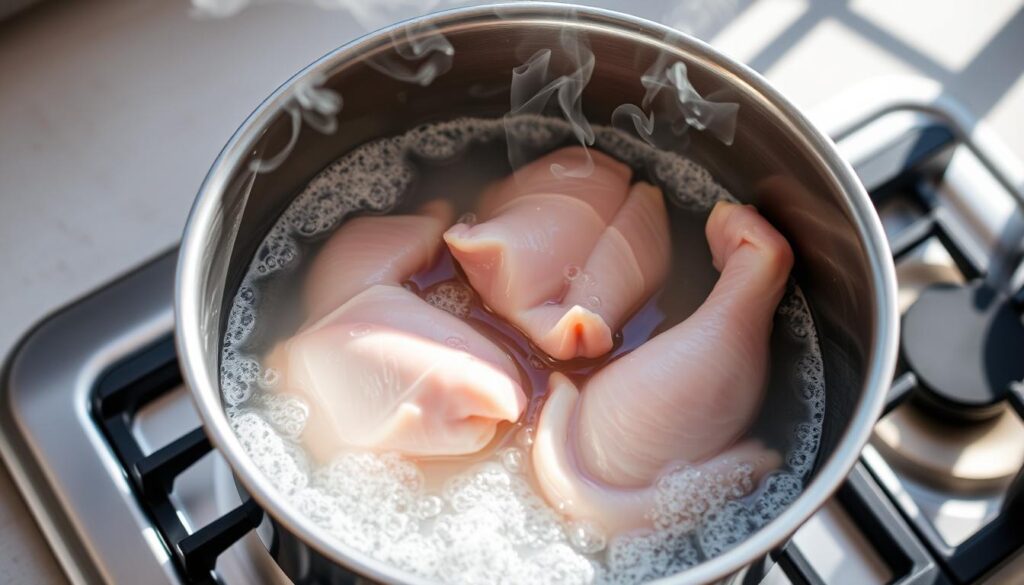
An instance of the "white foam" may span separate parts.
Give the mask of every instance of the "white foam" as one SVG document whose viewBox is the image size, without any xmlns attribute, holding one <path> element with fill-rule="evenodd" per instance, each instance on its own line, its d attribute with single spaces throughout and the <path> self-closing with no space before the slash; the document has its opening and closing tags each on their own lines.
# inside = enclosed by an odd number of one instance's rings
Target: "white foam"
<svg viewBox="0 0 1024 585">
<path fill-rule="evenodd" d="M 720 508 L 728 500 L 742 497 L 753 489 L 752 468 L 748 465 L 738 465 L 725 472 L 712 472 L 693 467 L 686 467 L 669 473 L 658 479 L 655 509 L 652 515 L 653 524 L 656 529 L 672 533 L 682 534 L 691 533 L 699 527 L 705 515 Z"/>
<path fill-rule="evenodd" d="M 631 535 L 614 539 L 609 545 L 606 562 L 600 581 L 614 585 L 630 585 L 648 581 L 685 570 L 699 562 L 700 555 L 690 535 L 681 536 L 663 531 L 656 531 L 648 534 Z"/>
<path fill-rule="evenodd" d="M 254 398 L 254 406 L 266 421 L 283 437 L 287 439 L 297 440 L 304 429 L 309 413 L 309 407 L 304 401 L 292 395 L 269 392 L 261 392 Z"/>
<path fill-rule="evenodd" d="M 808 407 L 808 421 L 797 424 L 794 433 L 795 440 L 790 451 L 786 456 L 786 462 L 795 477 L 802 480 L 811 470 L 819 447 L 825 412 L 826 384 L 824 373 L 824 364 L 819 342 L 811 311 L 802 290 L 792 282 L 777 312 L 783 319 L 788 331 L 794 339 L 802 342 L 804 350 L 797 364 L 796 378 L 800 383 L 796 385 L 797 398 Z"/>
<path fill-rule="evenodd" d="M 260 376 L 260 364 L 254 359 L 240 355 L 237 350 L 230 347 L 225 347 L 222 356 L 220 372 L 222 394 L 226 403 L 230 406 L 239 405 L 249 400 Z"/>
<path fill-rule="evenodd" d="M 446 583 L 636 583 L 681 571 L 736 544 L 773 518 L 800 493 L 820 441 L 825 392 L 822 359 L 810 311 L 799 288 L 791 285 L 777 311 L 784 327 L 806 349 L 794 373 L 801 383 L 796 398 L 807 405 L 809 418 L 796 426 L 785 469 L 770 474 L 752 495 L 745 496 L 754 486 L 749 467 L 739 466 L 723 474 L 702 473 L 690 467 L 672 471 L 658 482 L 656 508 L 650 512 L 655 531 L 607 538 L 598 526 L 567 522 L 531 488 L 527 453 L 532 441 L 533 428 L 522 427 L 512 443 L 488 461 L 453 477 L 440 492 L 428 492 L 418 466 L 393 454 L 348 453 L 319 468 L 311 466 L 298 441 L 310 410 L 300 399 L 277 393 L 278 379 L 243 352 L 257 324 L 261 281 L 289 268 L 298 259 L 304 243 L 334 230 L 349 214 L 360 211 L 386 212 L 394 208 L 417 176 L 410 156 L 433 160 L 451 159 L 477 143 L 506 139 L 507 134 L 539 155 L 571 139 L 573 130 L 565 120 L 520 115 L 502 120 L 462 119 L 417 128 L 404 135 L 367 143 L 322 170 L 290 205 L 258 249 L 229 314 L 222 353 L 221 380 L 227 412 L 245 450 L 255 463 L 300 510 L 340 541 L 405 570 Z M 644 168 L 674 206 L 705 211 L 720 200 L 736 200 L 701 166 L 680 155 L 657 150 L 641 140 L 609 127 L 594 127 L 596 147 L 637 168 Z M 460 317 L 467 317 L 474 292 L 457 283 L 442 283 L 426 294 L 429 303 Z M 590 276 L 576 267 L 567 267 L 566 279 L 584 281 Z"/>
<path fill-rule="evenodd" d="M 285 494 L 291 494 L 305 487 L 309 481 L 309 466 L 304 455 L 298 447 L 285 439 L 260 415 L 251 411 L 229 412 L 232 426 L 243 448 L 254 463 L 273 483 L 275 487 Z"/>
</svg>

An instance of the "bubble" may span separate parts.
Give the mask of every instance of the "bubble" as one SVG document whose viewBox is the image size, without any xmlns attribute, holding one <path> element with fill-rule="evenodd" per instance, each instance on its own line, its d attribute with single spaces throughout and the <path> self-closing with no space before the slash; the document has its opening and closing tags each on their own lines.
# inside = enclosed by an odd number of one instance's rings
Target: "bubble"
<svg viewBox="0 0 1024 585">
<path fill-rule="evenodd" d="M 352 337 L 356 338 L 365 336 L 369 334 L 373 331 L 372 325 L 364 323 L 354 325 L 350 330 L 348 334 Z"/>
<path fill-rule="evenodd" d="M 565 267 L 564 272 L 564 276 L 566 280 L 571 282 L 576 280 L 580 276 L 582 269 L 578 266 L 569 264 Z"/>
<path fill-rule="evenodd" d="M 472 212 L 468 212 L 463 214 L 458 218 L 457 223 L 471 226 L 477 223 L 478 219 L 476 214 Z"/>
<path fill-rule="evenodd" d="M 587 305 L 592 308 L 598 308 L 601 306 L 601 302 L 600 297 L 593 295 L 587 297 Z"/>
<path fill-rule="evenodd" d="M 263 373 L 261 384 L 264 388 L 272 388 L 276 386 L 280 378 L 279 372 L 273 368 L 266 368 Z"/>
<path fill-rule="evenodd" d="M 527 448 L 533 445 L 534 441 L 534 428 L 526 426 L 522 428 L 516 433 L 515 442 L 522 447 Z"/>
<path fill-rule="evenodd" d="M 531 354 L 527 359 L 528 364 L 535 369 L 540 370 L 547 369 L 547 365 L 541 357 L 536 355 Z"/>
<path fill-rule="evenodd" d="M 252 303 L 255 299 L 255 291 L 249 286 L 243 286 L 239 288 L 238 298 L 244 303 Z"/>
<path fill-rule="evenodd" d="M 510 447 L 503 450 L 499 453 L 499 457 L 505 469 L 512 473 L 522 473 L 525 469 L 526 463 L 526 459 L 522 450 L 514 447 Z"/>
<path fill-rule="evenodd" d="M 445 345 L 451 348 L 459 350 L 464 351 L 468 350 L 468 346 L 466 342 L 463 338 L 456 336 L 450 336 L 445 339 Z"/>
<path fill-rule="evenodd" d="M 595 287 L 597 284 L 596 278 L 589 272 L 585 271 L 581 271 L 577 279 L 580 284 L 585 287 Z"/>
<path fill-rule="evenodd" d="M 426 519 L 435 517 L 439 515 L 443 509 L 444 503 L 442 499 L 435 495 L 427 495 L 418 501 L 416 508 L 416 513 L 418 517 Z"/>
<path fill-rule="evenodd" d="M 568 538 L 573 547 L 580 552 L 586 554 L 594 554 L 605 549 L 607 542 L 606 536 L 603 530 L 595 523 L 588 521 L 575 521 L 568 524 Z"/>
</svg>

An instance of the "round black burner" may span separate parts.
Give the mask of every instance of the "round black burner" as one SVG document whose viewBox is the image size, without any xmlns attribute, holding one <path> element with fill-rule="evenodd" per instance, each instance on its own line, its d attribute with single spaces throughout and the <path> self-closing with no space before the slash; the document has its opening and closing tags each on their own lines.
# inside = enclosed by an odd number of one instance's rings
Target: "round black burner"
<svg viewBox="0 0 1024 585">
<path fill-rule="evenodd" d="M 1024 378 L 1024 326 L 1006 297 L 978 280 L 964 285 L 938 284 L 927 287 L 904 315 L 901 339 L 902 354 L 911 371 L 915 373 L 922 391 L 915 394 L 921 403 L 940 415 L 963 421 L 981 420 L 998 414 L 1011 382 Z"/>
</svg>

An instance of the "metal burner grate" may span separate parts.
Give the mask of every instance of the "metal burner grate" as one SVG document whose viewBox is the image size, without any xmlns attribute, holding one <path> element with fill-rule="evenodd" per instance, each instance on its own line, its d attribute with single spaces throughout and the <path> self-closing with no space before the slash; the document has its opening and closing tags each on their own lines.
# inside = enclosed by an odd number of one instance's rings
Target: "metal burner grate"
<svg viewBox="0 0 1024 585">
<path fill-rule="evenodd" d="M 909 198 L 924 211 L 923 215 L 890 240 L 894 260 L 899 260 L 932 238 L 938 239 L 968 283 L 954 291 L 988 296 L 993 304 L 989 314 L 998 310 L 1009 330 L 1002 330 L 1001 345 L 1014 347 L 1024 336 L 1021 315 L 1024 304 L 1001 292 L 984 279 L 992 273 L 971 251 L 963 230 L 950 220 L 947 209 L 939 206 L 933 186 L 947 169 L 954 148 L 961 144 L 953 130 L 945 125 L 933 125 L 910 134 L 892 149 L 879 153 L 880 159 L 904 156 L 904 170 L 888 178 L 863 176 L 876 207 L 896 198 Z M 954 346 L 957 336 L 974 334 L 953 315 L 939 313 L 927 316 L 931 321 L 923 332 L 931 339 L 911 339 L 917 331 L 907 327 L 908 316 L 904 318 L 902 370 L 893 382 L 884 412 L 888 413 L 909 399 L 918 400 L 937 416 L 965 417 L 970 420 L 975 409 L 983 410 L 1008 402 L 1018 416 L 1024 419 L 1024 390 L 1013 376 L 991 388 L 986 384 L 983 397 L 965 395 L 961 401 L 951 402 L 940 394 L 946 389 L 929 387 L 924 373 L 915 368 L 907 344 L 921 341 L 926 351 L 948 359 L 945 368 L 969 368 L 966 357 L 942 356 L 943 350 Z M 979 579 L 1024 546 L 1024 529 L 1020 514 L 1024 491 L 1024 475 L 1022 471 L 1007 492 L 1001 514 L 958 546 L 949 546 L 931 523 L 917 513 L 904 515 L 956 583 L 970 583 Z M 991 370 L 1004 367 L 990 359 L 977 367 L 989 370 L 978 375 L 994 376 Z M 1012 360 L 1006 367 L 1017 368 L 1023 354 L 1006 358 Z M 971 338 L 972 345 L 980 350 L 985 340 Z M 951 371 L 941 371 L 941 379 L 951 379 Z M 885 163 L 874 161 L 870 167 L 877 168 Z M 1015 296 L 1024 299 L 1024 289 Z M 873 179 L 879 181 L 875 186 L 868 182 Z M 991 328 L 993 323 L 986 321 L 985 326 Z"/>
<path fill-rule="evenodd" d="M 193 532 L 186 527 L 171 496 L 175 478 L 211 451 L 212 447 L 201 426 L 146 456 L 132 431 L 133 418 L 145 405 L 179 386 L 182 382 L 172 339 L 168 337 L 110 368 L 100 379 L 93 393 L 92 402 L 93 413 L 125 471 L 140 505 L 147 512 L 174 561 L 185 583 L 194 584 L 217 582 L 213 571 L 218 556 L 262 521 L 263 512 L 251 498 L 226 514 Z"/>
<path fill-rule="evenodd" d="M 901 517 L 898 512 L 861 462 L 857 464 L 836 495 L 837 500 L 856 522 L 893 573 L 892 585 L 934 585 L 940 583 L 941 576 L 938 567 Z M 791 542 L 784 547 L 772 553 L 773 558 L 793 585 L 827 585 L 826 581 L 818 574 L 803 553 Z"/>
</svg>

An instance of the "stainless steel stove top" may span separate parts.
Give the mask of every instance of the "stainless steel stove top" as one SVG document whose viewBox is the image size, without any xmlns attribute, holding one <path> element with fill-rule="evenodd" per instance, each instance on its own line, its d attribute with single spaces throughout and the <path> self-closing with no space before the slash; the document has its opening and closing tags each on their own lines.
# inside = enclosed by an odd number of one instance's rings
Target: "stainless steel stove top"
<svg viewBox="0 0 1024 585">
<path fill-rule="evenodd" d="M 142 583 L 286 583 L 267 550 L 270 535 L 257 507 L 240 499 L 225 462 L 210 449 L 177 371 L 172 340 L 173 249 L 117 281 L 59 311 L 27 334 L 5 368 L 0 406 L 0 451 L 71 581 Z M 1007 492 L 1024 458 L 1023 391 L 1005 401 L 998 429 L 963 435 L 965 443 L 950 445 L 943 424 L 965 429 L 965 423 L 937 423 L 916 397 L 929 380 L 904 361 L 888 409 L 862 459 L 836 497 L 798 532 L 790 544 L 738 579 L 745 583 L 1010 583 L 1024 580 L 1024 505 L 1007 515 Z M 1010 296 L 1018 327 L 1022 305 L 1020 263 L 1024 218 L 1001 154 L 954 113 L 904 100 L 892 99 L 835 127 L 833 135 L 874 196 L 899 264 L 901 301 L 910 307 L 928 283 L 976 280 Z"/>
</svg>

